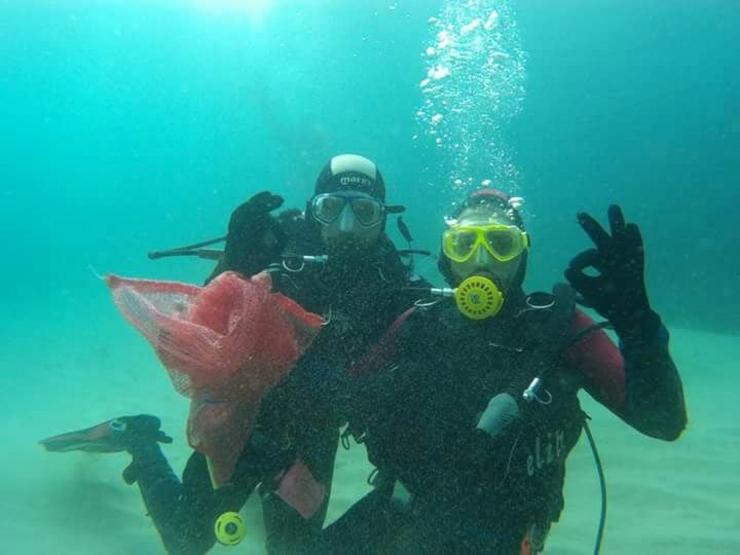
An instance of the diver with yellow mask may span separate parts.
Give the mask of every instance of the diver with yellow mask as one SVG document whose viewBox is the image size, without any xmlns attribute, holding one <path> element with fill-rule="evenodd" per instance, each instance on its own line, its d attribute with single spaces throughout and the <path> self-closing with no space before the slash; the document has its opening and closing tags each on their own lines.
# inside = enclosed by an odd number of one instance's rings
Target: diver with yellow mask
<svg viewBox="0 0 740 555">
<path fill-rule="evenodd" d="M 524 270 L 522 266 L 523 255 L 530 245 L 529 235 L 518 227 L 510 223 L 497 223 L 492 214 L 470 209 L 463 219 L 454 219 L 447 222 L 449 227 L 444 233 L 442 239 L 443 256 L 440 268 L 449 276 L 448 281 L 458 284 L 454 290 L 434 290 L 433 293 L 447 294 L 452 293 L 461 312 L 470 319 L 480 320 L 496 316 L 504 305 L 504 293 Z"/>
<path fill-rule="evenodd" d="M 366 365 L 352 369 L 356 376 L 350 425 L 354 436 L 366 445 L 370 462 L 378 469 L 373 481 L 375 488 L 323 533 L 316 552 L 339 552 L 349 544 L 356 553 L 472 553 L 519 554 L 540 552 L 552 522 L 557 522 L 564 505 L 563 492 L 566 457 L 580 437 L 586 418 L 576 395 L 581 388 L 641 433 L 669 441 L 676 439 L 685 427 L 686 418 L 681 381 L 667 348 L 667 332 L 648 302 L 644 287 L 642 242 L 636 225 L 625 223 L 618 207 L 610 208 L 611 236 L 590 215 L 579 214 L 580 223 L 597 247 L 575 257 L 566 275 L 572 285 L 557 284 L 552 293 L 525 294 L 523 285 L 531 243 L 519 211 L 520 203 L 494 188 L 476 190 L 459 206 L 443 232 L 439 268 L 450 287 L 430 290 L 433 298 L 406 312 L 394 323 Z M 577 293 L 613 325 L 622 343 L 619 348 L 576 304 Z M 585 272 L 589 265 L 601 271 L 597 277 Z"/>
</svg>

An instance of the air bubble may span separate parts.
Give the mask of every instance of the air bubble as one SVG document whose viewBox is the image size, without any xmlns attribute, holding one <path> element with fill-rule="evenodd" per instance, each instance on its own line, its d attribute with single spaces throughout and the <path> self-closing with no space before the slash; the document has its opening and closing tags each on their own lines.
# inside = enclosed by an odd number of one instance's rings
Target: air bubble
<svg viewBox="0 0 740 555">
<path fill-rule="evenodd" d="M 460 30 L 461 34 L 464 35 L 468 34 L 473 31 L 480 27 L 481 23 L 480 18 L 476 18 L 467 24 L 462 26 Z"/>
<path fill-rule="evenodd" d="M 420 135 L 438 147 L 435 182 L 441 171 L 449 177 L 445 182 L 451 185 L 453 176 L 461 180 L 459 187 L 472 189 L 477 183 L 487 187 L 494 183 L 510 192 L 516 192 L 519 173 L 513 162 L 513 152 L 506 138 L 505 130 L 511 120 L 521 111 L 525 91 L 524 82 L 526 55 L 521 46 L 515 19 L 509 0 L 446 0 L 437 16 L 428 19 L 431 43 L 427 43 L 422 51 L 426 74 L 420 85 L 424 97 L 416 118 L 422 128 Z"/>
</svg>

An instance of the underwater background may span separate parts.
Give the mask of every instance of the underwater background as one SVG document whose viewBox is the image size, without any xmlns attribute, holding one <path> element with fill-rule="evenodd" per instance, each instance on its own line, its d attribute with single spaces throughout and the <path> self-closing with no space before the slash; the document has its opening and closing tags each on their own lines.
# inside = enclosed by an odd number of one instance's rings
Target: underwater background
<svg viewBox="0 0 740 555">
<path fill-rule="evenodd" d="M 509 0 L 192 0 L 168 1 L 0 0 L 0 220 L 4 234 L 0 366 L 6 441 L 0 460 L 0 528 L 6 553 L 161 553 L 161 546 L 136 491 L 119 479 L 126 457 L 44 454 L 37 439 L 123 414 L 148 412 L 160 415 L 178 442 L 167 451 L 178 471 L 188 455 L 183 432 L 188 402 L 176 394 L 149 348 L 119 316 L 98 273 L 200 282 L 210 271 L 210 262 L 188 259 L 147 260 L 147 252 L 223 235 L 231 209 L 257 191 L 268 190 L 285 195 L 287 207 L 302 207 L 323 164 L 335 153 L 356 152 L 376 161 L 386 180 L 389 202 L 404 204 L 416 247 L 437 251 L 444 215 L 464 192 L 486 181 L 525 198 L 525 219 L 533 241 L 528 288 L 550 288 L 575 254 L 588 244 L 574 217 L 582 209 L 604 221 L 609 203 L 619 203 L 645 234 L 650 298 L 673 333 L 672 351 L 684 379 L 691 421 L 685 436 L 675 445 L 646 440 L 594 405 L 590 406 L 611 493 L 604 552 L 740 553 L 740 414 L 734 392 L 740 382 L 740 253 L 740 3 L 732 0 Z M 549 553 L 590 553 L 598 514 L 598 490 L 588 453 L 581 447 L 571 456 L 563 522 L 552 530 Z M 363 493 L 367 469 L 361 447 L 340 456 L 333 517 Z M 260 552 L 259 510 L 250 507 L 250 549 Z M 418 257 L 417 270 L 439 283 L 435 259 Z M 449 55 L 453 42 L 461 55 Z"/>
</svg>

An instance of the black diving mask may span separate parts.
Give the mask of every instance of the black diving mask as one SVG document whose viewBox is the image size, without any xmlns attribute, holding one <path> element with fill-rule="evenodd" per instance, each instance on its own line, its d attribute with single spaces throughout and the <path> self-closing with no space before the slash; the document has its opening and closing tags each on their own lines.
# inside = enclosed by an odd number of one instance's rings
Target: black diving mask
<svg viewBox="0 0 740 555">
<path fill-rule="evenodd" d="M 329 225 L 337 221 L 347 205 L 349 205 L 357 222 L 364 227 L 374 227 L 381 224 L 385 216 L 386 208 L 380 200 L 366 194 L 357 192 L 337 192 L 317 195 L 311 202 L 311 209 L 313 217 L 320 223 L 324 225 Z"/>
</svg>

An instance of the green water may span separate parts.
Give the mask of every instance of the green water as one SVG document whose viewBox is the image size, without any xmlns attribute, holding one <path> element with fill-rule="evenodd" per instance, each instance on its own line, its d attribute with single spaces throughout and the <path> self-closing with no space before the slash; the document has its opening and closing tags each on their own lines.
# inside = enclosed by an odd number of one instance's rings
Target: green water
<svg viewBox="0 0 740 555">
<path fill-rule="evenodd" d="M 524 197 L 528 227 L 533 238 L 529 286 L 548 287 L 586 242 L 574 214 L 585 209 L 603 218 L 610 202 L 622 203 L 628 218 L 640 222 L 646 239 L 651 300 L 671 327 L 686 328 L 678 366 L 692 384 L 721 377 L 723 396 L 738 386 L 730 370 L 740 355 L 738 220 L 740 212 L 740 3 L 731 0 L 675 1 L 426 0 L 98 1 L 5 0 L 0 2 L 0 217 L 5 239 L 0 286 L 4 294 L 0 377 L 11 439 L 6 448 L 0 525 L 12 553 L 61 552 L 158 552 L 158 542 L 133 490 L 124 489 L 117 474 L 122 462 L 50 459 L 32 444 L 42 436 L 132 410 L 168 413 L 170 427 L 181 426 L 182 400 L 175 396 L 148 348 L 120 320 L 95 272 L 200 282 L 211 268 L 207 262 L 187 260 L 148 261 L 146 252 L 223 234 L 230 209 L 254 192 L 267 189 L 284 194 L 288 205 L 302 207 L 324 162 L 335 153 L 358 152 L 375 160 L 386 178 L 390 202 L 405 204 L 418 247 L 437 251 L 443 216 L 460 191 L 487 179 Z M 499 34 L 468 45 L 468 57 L 431 91 L 421 84 L 437 59 L 425 49 L 439 46 L 437 18 L 456 29 L 479 16 L 484 23 L 493 9 L 500 13 Z M 738 420 L 737 408 L 727 400 L 722 412 L 712 412 L 712 388 L 706 385 L 693 399 L 704 439 L 729 460 L 737 460 L 740 446 L 711 431 L 716 419 Z M 723 512 L 711 542 L 685 541 L 697 552 L 737 552 L 736 521 Z M 645 516 L 645 534 L 673 522 L 660 505 Z M 107 524 L 104 543 L 88 523 L 95 515 Z M 566 549 L 589 551 L 591 529 Z M 494 50 L 505 54 L 496 70 L 484 64 Z M 419 268 L 436 281 L 435 262 L 419 260 Z M 738 489 L 728 469 L 718 491 Z M 727 342 L 716 342 L 705 331 L 728 335 Z M 681 479 L 670 486 L 681 504 Z M 676 463 L 677 476 L 690 471 Z M 127 539 L 113 542 L 118 530 Z M 612 553 L 621 546 L 612 536 Z"/>
</svg>

